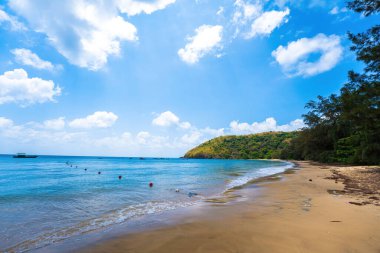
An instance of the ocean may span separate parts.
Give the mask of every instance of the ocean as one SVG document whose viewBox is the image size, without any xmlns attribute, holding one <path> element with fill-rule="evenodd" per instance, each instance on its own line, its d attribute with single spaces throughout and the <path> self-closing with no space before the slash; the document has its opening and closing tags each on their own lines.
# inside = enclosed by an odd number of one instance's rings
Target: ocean
<svg viewBox="0 0 380 253">
<path fill-rule="evenodd" d="M 253 160 L 224 160 L 157 158 L 82 157 L 66 156 L 42 156 L 30 159 L 16 159 L 9 155 L 0 155 L 0 252 L 22 252 L 46 246 L 54 242 L 65 240 L 71 237 L 104 229 L 117 224 L 126 223 L 134 219 L 179 208 L 196 205 L 208 198 L 220 195 L 226 190 L 244 184 L 253 179 L 281 172 L 293 165 L 279 161 Z"/>
</svg>

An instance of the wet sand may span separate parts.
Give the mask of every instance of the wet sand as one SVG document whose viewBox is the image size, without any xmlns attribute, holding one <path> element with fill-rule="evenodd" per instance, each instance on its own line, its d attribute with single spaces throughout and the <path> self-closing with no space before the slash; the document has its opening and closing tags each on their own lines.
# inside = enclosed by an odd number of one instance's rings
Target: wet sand
<svg viewBox="0 0 380 253">
<path fill-rule="evenodd" d="M 184 217 L 178 224 L 117 237 L 80 250 L 80 252 L 106 252 L 110 253 L 123 252 L 143 253 L 148 252 L 168 253 L 173 252 L 190 253 L 251 252 L 374 252 L 380 253 L 380 169 L 376 167 L 341 167 L 299 162 L 299 171 L 289 171 L 280 175 L 269 177 L 264 180 L 259 180 L 250 185 L 229 193 L 221 198 L 213 199 L 196 214 Z"/>
</svg>

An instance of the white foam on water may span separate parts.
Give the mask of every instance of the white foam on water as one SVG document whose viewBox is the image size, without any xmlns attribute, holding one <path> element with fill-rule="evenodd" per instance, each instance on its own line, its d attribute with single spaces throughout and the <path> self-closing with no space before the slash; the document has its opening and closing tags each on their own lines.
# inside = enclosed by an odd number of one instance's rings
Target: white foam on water
<svg viewBox="0 0 380 253">
<path fill-rule="evenodd" d="M 283 162 L 286 164 L 282 166 L 275 166 L 262 168 L 249 172 L 242 176 L 237 177 L 227 184 L 227 189 L 225 190 L 229 190 L 232 189 L 236 187 L 242 186 L 255 179 L 283 172 L 288 169 L 293 168 L 295 165 L 293 163 L 287 162 Z"/>
<path fill-rule="evenodd" d="M 177 208 L 190 206 L 195 204 L 195 202 L 177 202 L 169 201 L 167 202 L 149 202 L 142 204 L 132 205 L 125 208 L 112 211 L 93 219 L 87 220 L 73 226 L 61 229 L 57 231 L 46 233 L 35 238 L 24 241 L 5 250 L 5 253 L 23 252 L 34 249 L 37 249 L 68 238 L 74 236 L 88 233 L 94 231 L 106 228 L 110 226 L 122 223 L 134 218 L 140 217 L 144 215 L 161 213 L 162 212 L 177 209 Z"/>
</svg>

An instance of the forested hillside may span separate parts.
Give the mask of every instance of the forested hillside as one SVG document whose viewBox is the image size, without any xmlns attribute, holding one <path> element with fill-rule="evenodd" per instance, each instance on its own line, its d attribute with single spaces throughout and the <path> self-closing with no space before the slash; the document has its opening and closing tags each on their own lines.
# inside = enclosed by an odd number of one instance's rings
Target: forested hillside
<svg viewBox="0 0 380 253">
<path fill-rule="evenodd" d="M 299 134 L 296 132 L 268 132 L 268 133 L 234 136 L 226 136 L 218 137 L 208 141 L 189 151 L 185 155 L 186 158 L 208 158 L 231 159 L 269 159 L 280 158 L 282 152 L 289 144 L 292 138 L 296 137 Z"/>
</svg>

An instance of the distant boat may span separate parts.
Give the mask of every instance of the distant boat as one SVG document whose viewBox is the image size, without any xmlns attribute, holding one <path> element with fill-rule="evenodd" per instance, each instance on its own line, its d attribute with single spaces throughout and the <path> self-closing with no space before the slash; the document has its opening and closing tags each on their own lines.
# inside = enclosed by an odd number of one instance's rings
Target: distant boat
<svg viewBox="0 0 380 253">
<path fill-rule="evenodd" d="M 35 155 L 27 155 L 24 153 L 18 153 L 12 157 L 15 158 L 36 158 L 39 156 Z"/>
</svg>

